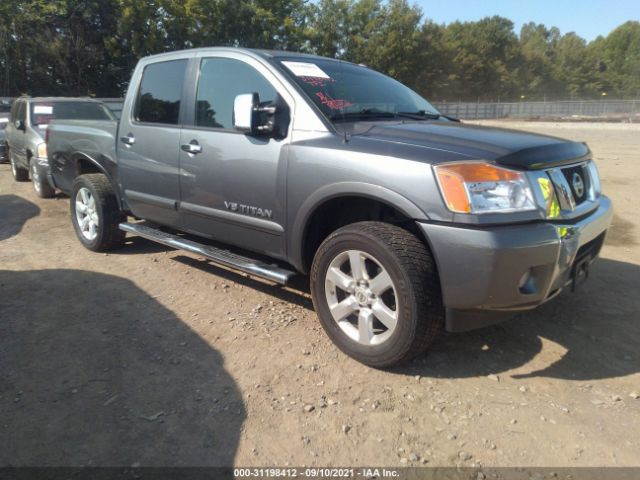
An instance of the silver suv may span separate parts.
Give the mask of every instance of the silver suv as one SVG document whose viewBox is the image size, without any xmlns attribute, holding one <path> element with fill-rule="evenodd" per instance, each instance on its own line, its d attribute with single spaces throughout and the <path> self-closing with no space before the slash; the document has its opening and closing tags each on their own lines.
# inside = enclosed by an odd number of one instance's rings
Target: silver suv
<svg viewBox="0 0 640 480">
<path fill-rule="evenodd" d="M 13 176 L 16 181 L 28 181 L 30 174 L 35 192 L 42 198 L 49 198 L 54 196 L 55 190 L 49 179 L 50 175 L 45 137 L 46 130 L 50 122 L 55 119 L 104 120 L 111 120 L 115 118 L 108 108 L 101 102 L 92 99 L 74 98 L 21 97 L 13 103 L 5 132 L 9 159 Z"/>
</svg>

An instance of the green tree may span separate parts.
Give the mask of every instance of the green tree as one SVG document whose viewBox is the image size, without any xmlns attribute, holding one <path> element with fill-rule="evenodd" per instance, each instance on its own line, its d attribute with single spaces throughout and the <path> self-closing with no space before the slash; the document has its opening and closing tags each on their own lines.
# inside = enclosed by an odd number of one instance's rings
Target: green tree
<svg viewBox="0 0 640 480">
<path fill-rule="evenodd" d="M 556 58 L 554 66 L 554 74 L 556 78 L 564 88 L 564 93 L 572 98 L 583 98 L 592 97 L 601 88 L 596 77 L 595 61 L 588 50 L 586 41 L 571 31 L 570 33 L 564 35 L 558 40 L 555 51 Z"/>
<path fill-rule="evenodd" d="M 506 18 L 495 16 L 475 22 L 455 22 L 447 26 L 445 40 L 453 51 L 451 71 L 449 81 L 454 91 L 461 97 L 469 99 L 483 99 L 512 98 L 519 95 L 521 89 L 518 79 L 518 68 L 522 59 L 517 38 L 513 30 L 513 23 Z"/>
<path fill-rule="evenodd" d="M 640 21 L 629 21 L 616 28 L 605 38 L 601 36 L 588 46 L 590 57 L 602 90 L 610 95 L 625 97 L 636 98 L 640 97 Z"/>
<path fill-rule="evenodd" d="M 541 24 L 530 22 L 522 26 L 519 39 L 522 58 L 520 73 L 521 91 L 529 98 L 549 96 L 555 96 L 562 91 L 555 80 L 553 66 L 556 59 L 556 48 L 560 33 L 556 27 L 548 28 Z"/>
</svg>

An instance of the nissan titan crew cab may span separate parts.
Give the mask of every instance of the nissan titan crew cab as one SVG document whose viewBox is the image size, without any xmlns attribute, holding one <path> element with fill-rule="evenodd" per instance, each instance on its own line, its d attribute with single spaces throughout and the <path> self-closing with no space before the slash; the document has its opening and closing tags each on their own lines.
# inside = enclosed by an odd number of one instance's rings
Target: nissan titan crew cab
<svg viewBox="0 0 640 480">
<path fill-rule="evenodd" d="M 466 125 L 441 115 L 430 103 L 399 82 L 363 66 L 310 55 L 231 48 L 203 48 L 142 58 L 133 73 L 120 121 L 55 121 L 50 124 L 48 149 L 54 186 L 71 196 L 70 216 L 80 242 L 91 251 L 102 251 L 123 246 L 126 232 L 201 255 L 217 263 L 285 285 L 298 273 L 309 275 L 314 307 L 327 334 L 347 355 L 373 367 L 387 367 L 424 351 L 442 329 L 461 331 L 488 325 L 515 312 L 534 308 L 584 279 L 602 246 L 612 213 L 610 200 L 602 194 L 597 170 L 587 145 L 552 137 L 507 130 Z"/>
</svg>

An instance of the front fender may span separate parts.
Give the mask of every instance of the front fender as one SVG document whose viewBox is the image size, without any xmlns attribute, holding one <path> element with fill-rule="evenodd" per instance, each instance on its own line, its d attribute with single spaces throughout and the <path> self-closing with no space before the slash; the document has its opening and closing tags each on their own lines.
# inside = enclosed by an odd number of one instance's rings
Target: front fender
<svg viewBox="0 0 640 480">
<path fill-rule="evenodd" d="M 325 203 L 330 200 L 341 197 L 360 197 L 378 201 L 396 209 L 409 218 L 416 220 L 427 221 L 429 217 L 417 205 L 395 191 L 378 185 L 360 182 L 340 182 L 324 186 L 311 193 L 297 211 L 289 231 L 287 248 L 289 262 L 300 271 L 304 269 L 303 254 L 303 242 L 308 223 L 316 211 Z"/>
</svg>

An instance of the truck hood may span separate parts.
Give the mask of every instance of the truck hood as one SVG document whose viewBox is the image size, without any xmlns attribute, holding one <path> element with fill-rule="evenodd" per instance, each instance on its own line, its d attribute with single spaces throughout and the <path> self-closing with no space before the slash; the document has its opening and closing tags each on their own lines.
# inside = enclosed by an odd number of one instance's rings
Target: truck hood
<svg viewBox="0 0 640 480">
<path fill-rule="evenodd" d="M 440 121 L 419 121 L 420 122 L 389 123 L 372 122 L 365 125 L 354 126 L 353 134 L 361 138 L 416 146 L 437 151 L 451 152 L 470 159 L 480 159 L 492 161 L 498 164 L 519 169 L 537 169 L 573 163 L 590 157 L 590 152 L 586 144 L 543 135 L 506 129 L 464 124 L 456 122 Z"/>
</svg>

